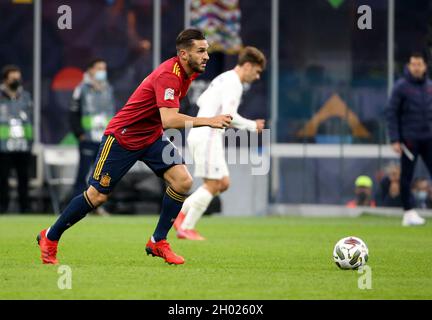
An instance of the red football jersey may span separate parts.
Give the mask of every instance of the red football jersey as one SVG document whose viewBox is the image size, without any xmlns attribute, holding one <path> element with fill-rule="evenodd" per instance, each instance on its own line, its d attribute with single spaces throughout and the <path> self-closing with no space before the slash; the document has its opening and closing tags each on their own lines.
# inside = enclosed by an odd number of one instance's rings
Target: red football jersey
<svg viewBox="0 0 432 320">
<path fill-rule="evenodd" d="M 194 74 L 188 78 L 177 56 L 164 62 L 147 77 L 143 81 L 131 96 L 127 102 L 113 118 L 109 123 L 105 131 L 105 135 L 113 134 L 120 145 L 129 150 L 137 150 L 142 149 L 148 146 L 158 139 L 163 133 L 162 123 L 159 111 L 161 107 L 180 108 L 180 100 L 185 97 L 191 83 L 199 74 Z"/>
</svg>

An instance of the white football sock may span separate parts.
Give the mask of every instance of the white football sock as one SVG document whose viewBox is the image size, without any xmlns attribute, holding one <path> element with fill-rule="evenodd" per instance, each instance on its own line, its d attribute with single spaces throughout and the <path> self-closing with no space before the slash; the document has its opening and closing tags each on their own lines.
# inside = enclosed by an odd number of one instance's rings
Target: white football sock
<svg viewBox="0 0 432 320">
<path fill-rule="evenodd" d="M 190 199 L 192 195 L 188 197 L 184 202 L 180 211 L 184 214 L 186 215 L 188 212 L 190 208 Z"/>
<path fill-rule="evenodd" d="M 46 232 L 45 236 L 49 239 L 48 236 L 49 230 L 50 232 L 50 227 L 49 227 Z"/>
<path fill-rule="evenodd" d="M 188 199 L 189 203 L 188 205 L 190 206 L 187 214 L 181 226 L 181 229 L 188 230 L 195 229 L 196 224 L 208 207 L 214 196 L 205 188 L 201 185 Z"/>
</svg>

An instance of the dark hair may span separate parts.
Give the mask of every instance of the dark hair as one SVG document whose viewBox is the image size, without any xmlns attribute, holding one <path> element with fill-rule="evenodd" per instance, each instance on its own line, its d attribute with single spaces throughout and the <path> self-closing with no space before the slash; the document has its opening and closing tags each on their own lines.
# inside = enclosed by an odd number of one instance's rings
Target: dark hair
<svg viewBox="0 0 432 320">
<path fill-rule="evenodd" d="M 252 64 L 256 64 L 260 66 L 264 69 L 265 69 L 266 65 L 266 59 L 264 54 L 258 49 L 254 47 L 248 46 L 247 46 L 240 51 L 238 58 L 238 65 L 242 66 L 244 63 L 248 62 Z"/>
<path fill-rule="evenodd" d="M 181 49 L 187 49 L 191 47 L 193 43 L 194 40 L 206 40 L 205 36 L 203 32 L 197 29 L 185 29 L 177 36 L 176 41 L 176 48 L 178 52 Z"/>
<path fill-rule="evenodd" d="M 11 72 L 21 72 L 20 68 L 18 66 L 14 65 L 7 65 L 2 68 L 2 79 L 5 80 L 6 80 Z"/>
<path fill-rule="evenodd" d="M 92 68 L 98 63 L 106 63 L 106 61 L 104 59 L 100 58 L 95 58 L 91 60 L 90 61 L 87 66 L 87 70 Z"/>
<path fill-rule="evenodd" d="M 427 60 L 424 54 L 418 51 L 415 51 L 411 53 L 409 57 L 409 61 L 412 58 L 419 58 L 423 59 L 423 60 L 427 65 Z"/>
</svg>

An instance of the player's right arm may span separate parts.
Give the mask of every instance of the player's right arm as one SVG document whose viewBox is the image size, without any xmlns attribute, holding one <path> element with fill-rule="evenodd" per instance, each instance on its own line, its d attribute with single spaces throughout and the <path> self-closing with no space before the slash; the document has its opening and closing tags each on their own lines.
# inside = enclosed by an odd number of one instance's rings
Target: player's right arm
<svg viewBox="0 0 432 320">
<path fill-rule="evenodd" d="M 232 115 L 232 119 L 231 126 L 238 129 L 251 131 L 252 132 L 262 132 L 265 126 L 265 120 L 263 119 L 252 120 L 245 118 L 238 114 L 238 107 L 239 107 L 243 90 L 241 86 L 236 85 L 229 82 L 224 82 L 222 89 L 223 95 L 221 95 L 222 113 Z"/>
<path fill-rule="evenodd" d="M 159 109 L 160 113 L 163 127 L 166 128 L 176 128 L 178 129 L 185 128 L 186 123 L 190 123 L 192 127 L 209 126 L 213 128 L 217 128 L 221 129 L 229 127 L 229 126 L 233 118 L 229 115 L 220 115 L 213 117 L 208 118 L 204 117 L 193 117 L 179 113 L 179 108 L 163 107 Z"/>
<path fill-rule="evenodd" d="M 164 73 L 157 78 L 154 85 L 156 97 L 156 101 L 161 117 L 163 128 L 174 128 L 178 129 L 185 128 L 187 123 L 193 127 L 209 126 L 213 128 L 217 128 L 222 129 L 230 126 L 232 118 L 229 114 L 220 115 L 208 118 L 200 117 L 193 117 L 179 113 L 180 101 L 180 81 L 177 75 L 169 73 Z"/>
</svg>

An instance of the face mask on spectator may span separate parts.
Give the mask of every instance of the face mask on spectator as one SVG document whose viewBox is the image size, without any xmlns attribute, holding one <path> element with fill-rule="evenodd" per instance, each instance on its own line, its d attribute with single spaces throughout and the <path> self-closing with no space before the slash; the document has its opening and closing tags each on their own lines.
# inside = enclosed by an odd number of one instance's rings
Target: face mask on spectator
<svg viewBox="0 0 432 320">
<path fill-rule="evenodd" d="M 95 77 L 94 75 L 95 80 L 101 82 L 106 81 L 107 77 L 107 71 L 103 70 L 98 70 L 97 72 L 96 70 Z"/>
<path fill-rule="evenodd" d="M 415 196 L 418 201 L 425 201 L 427 198 L 427 192 L 425 191 L 417 191 L 416 193 L 415 191 Z"/>
<path fill-rule="evenodd" d="M 9 82 L 9 86 L 10 90 L 15 91 L 21 86 L 21 81 L 18 79 L 13 80 L 10 84 Z"/>
</svg>

